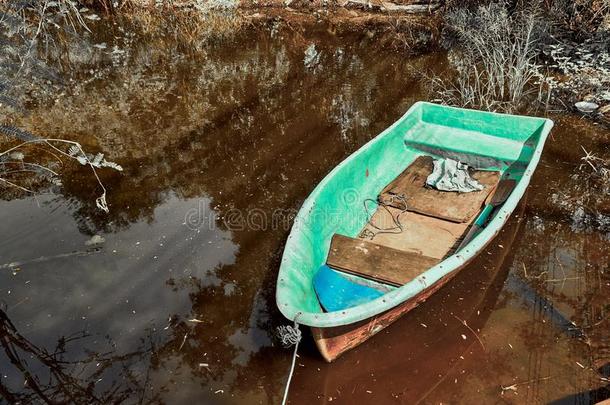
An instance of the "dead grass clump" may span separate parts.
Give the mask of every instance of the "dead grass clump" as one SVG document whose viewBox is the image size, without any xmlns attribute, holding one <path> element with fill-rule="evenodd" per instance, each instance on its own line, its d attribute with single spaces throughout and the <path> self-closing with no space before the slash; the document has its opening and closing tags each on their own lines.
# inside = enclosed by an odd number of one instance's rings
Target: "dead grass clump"
<svg viewBox="0 0 610 405">
<path fill-rule="evenodd" d="M 187 44 L 195 48 L 232 39 L 246 26 L 247 21 L 238 9 L 238 2 L 234 0 L 201 0 L 191 1 L 179 7 L 170 2 L 161 1 L 144 4 L 140 1 L 128 0 L 115 10 L 140 28 L 142 34 L 151 36 L 174 37 L 178 42 Z"/>
<path fill-rule="evenodd" d="M 445 103 L 468 107 L 511 112 L 519 109 L 531 96 L 540 95 L 539 90 L 531 86 L 539 76 L 538 69 L 535 60 L 539 52 L 539 46 L 544 30 L 540 29 L 543 24 L 536 11 L 528 10 L 510 12 L 504 3 L 494 3 L 470 9 L 455 9 L 448 11 L 446 16 L 447 30 L 446 34 L 455 49 L 451 62 L 456 72 L 455 78 L 448 80 L 437 77 L 432 80 L 433 88 Z"/>
<path fill-rule="evenodd" d="M 585 168 L 590 169 L 587 174 L 592 181 L 596 182 L 603 194 L 610 195 L 610 159 L 605 159 L 598 156 L 593 153 L 588 151 L 582 146 L 581 147 L 585 155 L 581 158 L 582 162 L 579 168 L 583 173 Z"/>
<path fill-rule="evenodd" d="M 409 54 L 415 54 L 425 52 L 438 45 L 438 39 L 440 35 L 441 18 L 435 15 L 431 15 L 423 19 L 417 19 L 412 16 L 400 16 L 393 18 L 388 18 L 386 33 L 390 34 L 382 38 L 382 44 L 391 46 L 391 48 L 398 49 Z"/>
<path fill-rule="evenodd" d="M 16 110 L 22 109 L 23 83 L 35 80 L 50 84 L 58 80 L 54 69 L 47 64 L 45 58 L 61 49 L 71 37 L 76 36 L 89 29 L 77 3 L 67 0 L 47 1 L 14 1 L 0 2 L 0 46 L 3 58 L 0 67 L 0 103 Z"/>
<path fill-rule="evenodd" d="M 610 0 L 545 0 L 544 4 L 548 12 L 549 17 L 553 19 L 559 29 L 572 33 L 576 38 L 581 40 L 595 34 L 600 31 L 606 31 L 610 30 Z"/>
</svg>

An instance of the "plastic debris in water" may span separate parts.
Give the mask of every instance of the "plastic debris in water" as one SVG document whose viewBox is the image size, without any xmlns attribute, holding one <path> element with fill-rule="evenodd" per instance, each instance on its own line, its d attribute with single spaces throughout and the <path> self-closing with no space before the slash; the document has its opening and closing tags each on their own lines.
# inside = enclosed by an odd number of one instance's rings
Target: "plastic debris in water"
<svg viewBox="0 0 610 405">
<path fill-rule="evenodd" d="M 575 102 L 575 107 L 580 111 L 584 113 L 589 113 L 593 112 L 599 108 L 599 105 L 593 102 L 581 101 L 576 103 Z"/>
</svg>

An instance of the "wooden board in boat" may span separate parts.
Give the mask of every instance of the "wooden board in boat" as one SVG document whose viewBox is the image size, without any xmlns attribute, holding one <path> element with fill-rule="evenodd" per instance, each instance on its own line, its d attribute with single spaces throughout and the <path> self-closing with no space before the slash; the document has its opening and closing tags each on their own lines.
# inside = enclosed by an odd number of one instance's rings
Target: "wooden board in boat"
<svg viewBox="0 0 610 405">
<path fill-rule="evenodd" d="M 376 211 L 360 233 L 358 237 L 381 245 L 438 259 L 442 259 L 450 255 L 460 242 L 471 223 L 457 223 L 412 212 L 404 212 L 394 207 L 378 207 Z M 398 229 L 388 232 L 381 232 L 378 228 L 389 229 L 395 226 L 394 218 L 399 218 L 403 230 Z"/>
<path fill-rule="evenodd" d="M 412 163 L 397 177 L 384 188 L 380 194 L 380 201 L 384 203 L 404 210 L 405 206 L 399 196 L 405 196 L 408 210 L 437 218 L 459 223 L 470 222 L 479 211 L 489 193 L 498 182 L 501 175 L 496 171 L 472 171 L 471 176 L 485 186 L 484 190 L 466 193 L 440 191 L 426 186 L 426 179 L 432 173 L 433 165 L 433 159 L 429 156 L 420 156 Z"/>
<path fill-rule="evenodd" d="M 360 239 L 351 238 L 343 235 L 335 234 L 332 239 L 327 259 L 327 265 L 338 270 L 377 281 L 397 286 L 402 286 L 441 261 L 440 260 L 416 253 L 403 251 Z"/>
</svg>

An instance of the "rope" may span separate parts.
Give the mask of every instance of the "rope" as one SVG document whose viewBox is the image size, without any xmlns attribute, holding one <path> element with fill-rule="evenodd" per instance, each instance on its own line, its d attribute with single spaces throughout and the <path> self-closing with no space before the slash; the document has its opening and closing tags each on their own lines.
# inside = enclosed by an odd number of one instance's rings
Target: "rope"
<svg viewBox="0 0 610 405">
<path fill-rule="evenodd" d="M 285 405 L 287 400 L 290 385 L 293 375 L 296 362 L 298 348 L 302 335 L 297 320 L 301 313 L 300 312 L 295 316 L 294 323 L 294 327 L 289 325 L 282 325 L 277 328 L 277 334 L 281 341 L 283 346 L 287 348 L 293 345 L 295 346 L 292 358 L 291 366 L 286 385 L 282 402 L 282 405 Z"/>
<path fill-rule="evenodd" d="M 287 325 L 283 325 L 278 327 L 278 334 L 282 343 L 284 347 L 288 348 L 294 345 L 298 344 L 301 338 L 301 332 L 298 326 L 295 321 L 295 327 Z"/>
<path fill-rule="evenodd" d="M 400 216 L 408 211 L 408 207 L 405 195 L 391 195 L 389 203 L 388 203 L 372 199 L 365 199 L 363 202 L 365 211 L 368 217 L 367 222 L 370 226 L 378 230 L 378 232 L 373 232 L 367 229 L 363 230 L 360 236 L 368 238 L 372 240 L 377 235 L 386 233 L 391 234 L 401 234 L 404 230 L 404 226 L 400 220 Z M 387 228 L 381 228 L 371 222 L 372 216 L 367 206 L 367 202 L 372 202 L 385 209 L 393 220 L 395 226 Z M 395 200 L 401 201 L 403 203 L 404 207 L 395 218 L 389 208 Z"/>
<path fill-rule="evenodd" d="M 298 349 L 302 336 L 297 319 L 302 313 L 298 312 L 294 319 L 294 326 L 286 325 L 277 326 L 277 334 L 283 346 L 288 348 L 294 345 L 294 350 L 290 369 L 282 401 L 282 405 L 286 404 L 288 397 L 289 390 L 295 367 Z M 390 228 L 380 228 L 372 223 L 369 224 L 380 231 L 372 235 L 371 239 L 378 234 L 383 233 L 402 233 L 404 228 L 399 217 L 407 211 L 407 205 L 405 195 L 397 195 L 392 197 L 390 204 L 370 199 L 364 200 L 364 207 L 370 221 L 371 216 L 367 205 L 367 201 L 371 201 L 387 210 L 393 220 L 395 226 Z M 394 218 L 391 212 L 388 208 L 395 198 L 403 202 L 405 208 Z M 399 232 L 392 232 L 397 229 Z"/>
</svg>

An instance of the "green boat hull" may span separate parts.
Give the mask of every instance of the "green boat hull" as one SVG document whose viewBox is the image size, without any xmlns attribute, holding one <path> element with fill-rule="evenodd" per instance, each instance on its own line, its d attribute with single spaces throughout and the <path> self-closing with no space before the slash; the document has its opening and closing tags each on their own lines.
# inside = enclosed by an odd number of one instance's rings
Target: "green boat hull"
<svg viewBox="0 0 610 405">
<path fill-rule="evenodd" d="M 502 227 L 523 196 L 540 158 L 545 141 L 553 125 L 550 119 L 493 113 L 449 107 L 418 101 L 398 121 L 335 167 L 318 185 L 304 202 L 296 217 L 285 247 L 277 282 L 276 299 L 278 307 L 285 317 L 298 323 L 318 328 L 331 328 L 359 322 L 391 310 L 431 289 L 477 255 Z M 465 248 L 450 256 L 401 287 L 394 287 L 377 299 L 339 311 L 325 312 L 320 305 L 312 281 L 317 270 L 325 263 L 332 237 L 335 233 L 355 237 L 369 219 L 361 206 L 364 199 L 376 199 L 381 190 L 420 155 L 443 156 L 458 159 L 482 170 L 495 170 L 518 181 L 512 193 L 486 226 Z"/>
</svg>

